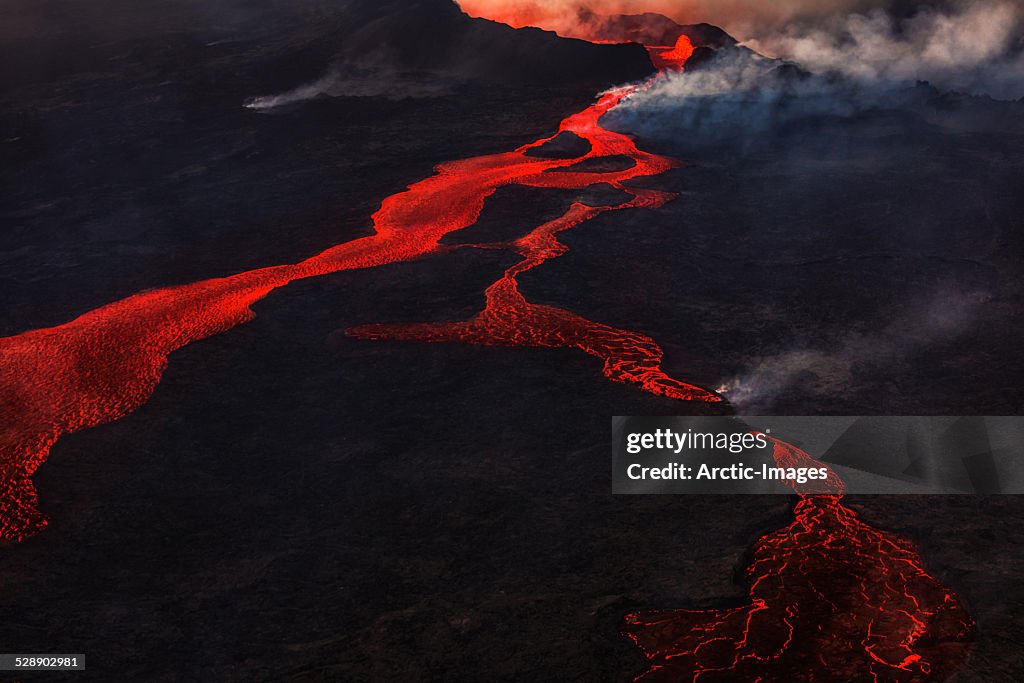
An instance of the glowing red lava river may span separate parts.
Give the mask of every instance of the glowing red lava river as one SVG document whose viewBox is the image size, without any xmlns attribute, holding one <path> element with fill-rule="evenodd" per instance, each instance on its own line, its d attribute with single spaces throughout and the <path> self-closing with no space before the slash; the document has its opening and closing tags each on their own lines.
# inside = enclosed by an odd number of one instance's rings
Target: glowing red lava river
<svg viewBox="0 0 1024 683">
<path fill-rule="evenodd" d="M 588 320 L 560 308 L 530 303 L 519 290 L 517 276 L 567 252 L 557 235 L 605 212 L 663 206 L 674 194 L 629 186 L 629 180 L 662 173 L 679 165 L 671 159 L 639 150 L 630 137 L 600 127 L 600 117 L 645 84 L 607 91 L 595 104 L 563 120 L 558 133 L 573 133 L 590 143 L 590 152 L 573 159 L 549 159 L 532 153 L 555 138 L 550 136 L 513 151 L 440 164 L 435 174 L 386 199 L 372 217 L 375 234 L 330 248 L 298 264 L 273 266 L 191 284 L 143 292 L 86 313 L 63 325 L 0 338 L 0 542 L 17 543 L 47 526 L 31 478 L 61 435 L 119 419 L 145 403 L 154 391 L 173 351 L 251 320 L 251 306 L 273 290 L 299 279 L 420 258 L 439 251 L 442 237 L 476 224 L 487 198 L 502 186 L 579 189 L 606 183 L 630 197 L 620 204 L 601 206 L 573 203 L 562 216 L 536 227 L 514 242 L 479 246 L 514 250 L 523 258 L 487 289 L 484 309 L 469 321 L 358 326 L 348 332 L 358 338 L 573 348 L 602 360 L 604 376 L 671 399 L 721 401 L 717 394 L 668 376 L 661 368 L 662 350 L 650 337 Z M 915 681 L 946 676 L 963 662 L 974 625 L 955 596 L 926 573 L 910 542 L 867 525 L 841 503 L 842 490 L 799 492 L 793 523 L 758 540 L 749 572 L 749 605 L 720 610 L 648 612 L 627 617 L 625 630 L 651 662 L 644 680 L 743 681 Z M 652 58 L 663 69 L 681 69 L 694 48 L 684 36 L 674 47 L 651 48 Z M 627 156 L 634 163 L 625 170 L 595 171 L 576 166 L 587 159 Z M 809 455 L 777 441 L 774 454 L 779 463 L 811 460 Z"/>
<path fill-rule="evenodd" d="M 376 234 L 331 248 L 298 264 L 275 266 L 187 285 L 144 292 L 93 310 L 66 324 L 0 339 L 0 486 L 0 540 L 17 541 L 40 530 L 47 522 L 37 508 L 37 495 L 30 479 L 60 435 L 119 419 L 146 402 L 158 384 L 170 353 L 194 341 L 218 334 L 252 318 L 250 306 L 276 288 L 302 278 L 420 258 L 436 251 L 443 236 L 471 226 L 478 220 L 487 198 L 504 185 L 573 189 L 607 183 L 635 196 L 631 202 L 611 207 L 572 206 L 562 218 L 540 227 L 515 244 L 527 259 L 487 292 L 487 310 L 477 320 L 436 335 L 481 343 L 574 347 L 604 360 L 604 374 L 616 381 L 636 384 L 647 391 L 683 400 L 720 401 L 714 393 L 670 378 L 659 368 L 663 352 L 653 339 L 592 322 L 558 308 L 530 305 L 516 290 L 514 275 L 560 253 L 554 234 L 607 210 L 659 206 L 673 196 L 664 192 L 629 189 L 621 183 L 638 177 L 656 175 L 676 166 L 675 161 L 639 150 L 628 136 L 600 128 L 599 117 L 641 86 L 630 86 L 605 93 L 597 103 L 563 121 L 559 132 L 571 132 L 590 142 L 591 151 L 576 159 L 548 159 L 527 154 L 554 138 L 545 138 L 510 152 L 439 164 L 435 174 L 384 200 L 372 218 Z M 617 155 L 628 156 L 635 164 L 626 170 L 603 172 L 576 171 L 568 168 L 586 159 Z"/>
</svg>

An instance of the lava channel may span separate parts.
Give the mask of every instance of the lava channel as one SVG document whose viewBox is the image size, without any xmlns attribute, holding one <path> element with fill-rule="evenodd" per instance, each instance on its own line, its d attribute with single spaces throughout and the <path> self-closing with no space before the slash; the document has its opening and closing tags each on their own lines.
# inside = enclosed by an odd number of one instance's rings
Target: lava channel
<svg viewBox="0 0 1024 683">
<path fill-rule="evenodd" d="M 705 389 L 671 378 L 661 370 L 662 348 L 650 337 L 587 320 L 564 309 L 529 302 L 519 290 L 517 276 L 565 253 L 568 249 L 556 235 L 605 212 L 636 208 L 658 208 L 674 198 L 674 194 L 656 190 L 632 188 L 621 183 L 638 173 L 648 175 L 664 172 L 675 165 L 670 160 L 640 151 L 629 137 L 600 127 L 597 119 L 633 89 L 626 89 L 606 94 L 597 105 L 563 122 L 559 132 L 571 132 L 589 141 L 593 150 L 582 158 L 623 155 L 633 159 L 637 165 L 626 171 L 601 173 L 564 171 L 522 180 L 519 184 L 537 187 L 578 188 L 605 182 L 633 198 L 618 205 L 592 206 L 576 202 L 559 218 L 539 226 L 509 245 L 522 256 L 523 260 L 506 270 L 501 278 L 485 291 L 485 309 L 469 321 L 433 323 L 429 322 L 363 325 L 349 329 L 348 334 L 358 338 L 470 343 L 479 345 L 552 347 L 574 348 L 602 359 L 604 375 L 614 381 L 634 384 L 651 393 L 681 400 L 721 401 L 719 396 Z M 524 151 L 544 144 L 545 140 L 526 147 Z M 501 245 L 479 245 L 490 248 Z"/>
<path fill-rule="evenodd" d="M 563 120 L 559 132 L 572 131 L 589 141 L 591 150 L 579 158 L 547 159 L 527 154 L 555 137 L 544 138 L 513 151 L 440 164 L 433 175 L 384 200 L 372 219 L 375 234 L 332 247 L 300 263 L 262 268 L 225 277 L 143 292 L 88 312 L 67 323 L 0 339 L 0 507 L 0 541 L 17 542 L 43 529 L 48 522 L 38 508 L 37 492 L 30 479 L 61 435 L 119 419 L 146 403 L 157 385 L 173 350 L 230 329 L 253 318 L 252 305 L 275 289 L 300 279 L 421 258 L 437 252 L 444 235 L 475 225 L 487 199 L 501 186 L 516 184 L 529 187 L 580 189 L 607 182 L 634 194 L 634 201 L 617 208 L 660 205 L 670 195 L 625 189 L 623 181 L 659 174 L 678 165 L 671 159 L 639 150 L 628 136 L 602 129 L 598 119 L 643 84 L 608 91 L 595 104 Z M 605 375 L 675 398 L 717 401 L 715 393 L 669 378 L 660 370 L 661 348 L 648 337 L 588 321 L 559 308 L 532 306 L 511 295 L 507 286 L 489 291 L 489 301 L 505 301 L 505 310 L 522 312 L 521 328 L 515 332 L 513 320 L 488 340 L 481 324 L 464 340 L 508 344 L 517 339 L 545 345 L 574 347 L 604 359 Z M 585 159 L 623 155 L 636 162 L 629 169 L 603 172 L 570 169 Z M 559 225 L 566 225 L 588 214 L 575 206 Z M 529 251 L 532 237 L 528 236 L 516 247 Z M 535 264 L 540 252 L 527 257 Z"/>
</svg>

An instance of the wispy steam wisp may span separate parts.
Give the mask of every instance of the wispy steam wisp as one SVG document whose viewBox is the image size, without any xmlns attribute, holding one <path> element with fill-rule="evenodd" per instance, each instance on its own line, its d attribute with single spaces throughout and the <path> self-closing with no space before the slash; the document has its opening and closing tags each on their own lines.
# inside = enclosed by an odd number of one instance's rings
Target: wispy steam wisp
<svg viewBox="0 0 1024 683">
<path fill-rule="evenodd" d="M 372 97 L 393 100 L 438 97 L 450 92 L 450 83 L 435 74 L 405 74 L 397 70 L 378 67 L 364 68 L 344 64 L 333 67 L 323 76 L 315 81 L 276 95 L 260 96 L 249 99 L 244 106 L 256 110 L 267 110 L 325 97 Z"/>
<path fill-rule="evenodd" d="M 753 411 L 770 409 L 779 396 L 796 388 L 804 395 L 822 397 L 842 395 L 858 367 L 895 368 L 912 354 L 932 345 L 952 340 L 968 331 L 985 303 L 991 299 L 990 293 L 977 290 L 966 291 L 950 287 L 937 293 L 895 320 L 876 334 L 856 334 L 835 342 L 831 350 L 801 348 L 789 350 L 755 360 L 747 369 L 721 383 L 717 391 L 742 410 Z"/>
</svg>

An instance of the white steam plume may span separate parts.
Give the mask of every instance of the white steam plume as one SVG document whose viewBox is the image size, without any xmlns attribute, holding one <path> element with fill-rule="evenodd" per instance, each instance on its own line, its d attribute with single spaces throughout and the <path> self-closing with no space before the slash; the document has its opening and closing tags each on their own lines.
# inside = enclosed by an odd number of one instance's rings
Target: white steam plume
<svg viewBox="0 0 1024 683">
<path fill-rule="evenodd" d="M 1015 99 L 1024 96 L 1024 50 L 1021 42 L 1024 9 L 1018 0 L 976 0 L 958 3 L 950 9 L 923 8 L 911 17 L 901 20 L 880 9 L 835 18 L 822 24 L 793 26 L 749 40 L 746 45 L 767 56 L 793 61 L 815 73 L 837 73 L 862 82 L 894 82 L 924 79 L 941 88 L 960 90 L 974 94 L 987 94 L 1000 99 Z"/>
</svg>

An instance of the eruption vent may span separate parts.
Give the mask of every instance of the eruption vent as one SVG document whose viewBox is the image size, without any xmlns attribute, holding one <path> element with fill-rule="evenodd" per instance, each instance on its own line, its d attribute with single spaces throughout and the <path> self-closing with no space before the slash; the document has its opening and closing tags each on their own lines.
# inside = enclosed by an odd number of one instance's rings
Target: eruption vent
<svg viewBox="0 0 1024 683">
<path fill-rule="evenodd" d="M 648 50 L 655 67 L 661 70 L 682 70 L 685 64 L 694 52 L 694 47 L 689 37 L 681 34 L 673 47 L 649 47 Z"/>
</svg>

